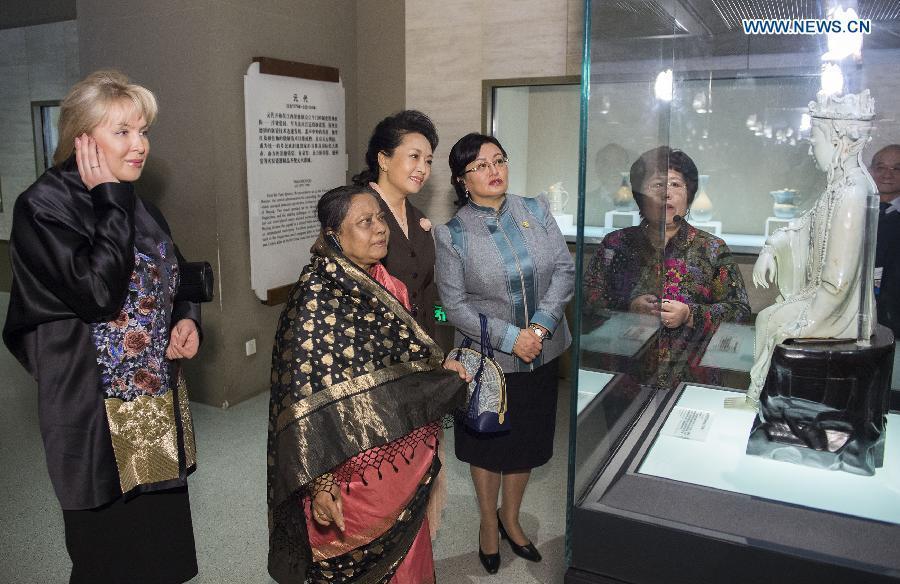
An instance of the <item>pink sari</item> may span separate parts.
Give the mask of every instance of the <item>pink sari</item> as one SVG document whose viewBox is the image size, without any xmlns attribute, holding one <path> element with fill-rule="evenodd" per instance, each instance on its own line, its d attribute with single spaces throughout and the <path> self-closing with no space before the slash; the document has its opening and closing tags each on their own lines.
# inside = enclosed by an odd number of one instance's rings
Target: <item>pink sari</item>
<svg viewBox="0 0 900 584">
<path fill-rule="evenodd" d="M 353 480 L 341 487 L 341 492 L 345 529 L 343 533 L 333 524 L 326 527 L 319 525 L 312 517 L 309 497 L 304 497 L 303 503 L 306 515 L 309 539 L 315 562 L 344 555 L 371 542 L 391 528 L 406 511 L 416 489 L 427 475 L 436 454 L 435 448 L 436 428 L 430 445 L 403 448 L 409 463 L 408 467 L 402 460 L 397 466 L 397 472 L 387 460 L 377 470 L 370 467 L 365 475 L 369 480 L 363 481 L 363 477 L 355 475 Z M 428 584 L 434 582 L 434 569 L 432 548 L 427 516 L 422 522 L 414 541 L 389 581 L 394 584 Z M 363 452 L 343 464 L 355 465 L 366 464 L 366 459 L 374 455 L 375 448 Z M 343 469 L 339 467 L 334 474 L 340 474 Z"/>
<path fill-rule="evenodd" d="M 436 481 L 431 471 L 437 455 L 439 423 L 432 423 L 386 445 L 364 451 L 349 459 L 333 470 L 335 477 L 342 477 L 341 494 L 345 531 L 341 532 L 333 523 L 325 528 L 313 519 L 310 497 L 304 496 L 301 503 L 304 507 L 307 529 L 315 563 L 349 554 L 356 560 L 356 555 L 363 556 L 363 552 L 352 553 L 370 544 L 408 516 L 411 503 L 421 487 Z M 389 582 L 393 584 L 431 584 L 435 582 L 433 556 L 428 516 L 423 519 L 410 548 L 392 570 Z M 402 282 L 392 277 L 381 264 L 375 264 L 369 273 L 406 307 L 410 307 L 406 287 Z M 383 461 L 377 466 L 372 465 L 377 459 Z M 432 483 L 428 490 L 435 488 Z"/>
</svg>

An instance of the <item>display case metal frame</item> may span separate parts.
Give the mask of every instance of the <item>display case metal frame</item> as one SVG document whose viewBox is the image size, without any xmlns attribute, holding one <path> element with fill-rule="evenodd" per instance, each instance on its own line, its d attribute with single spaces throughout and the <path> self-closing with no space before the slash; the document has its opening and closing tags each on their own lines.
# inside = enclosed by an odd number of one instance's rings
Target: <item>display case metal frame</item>
<svg viewBox="0 0 900 584">
<path fill-rule="evenodd" d="M 581 76 L 577 75 L 562 76 L 528 77 L 501 79 L 486 79 L 482 81 L 482 109 L 481 113 L 482 125 L 481 132 L 487 135 L 494 135 L 494 122 L 496 115 L 494 107 L 495 89 L 514 87 L 537 87 L 559 85 L 569 85 L 576 86 L 581 84 Z"/>
</svg>

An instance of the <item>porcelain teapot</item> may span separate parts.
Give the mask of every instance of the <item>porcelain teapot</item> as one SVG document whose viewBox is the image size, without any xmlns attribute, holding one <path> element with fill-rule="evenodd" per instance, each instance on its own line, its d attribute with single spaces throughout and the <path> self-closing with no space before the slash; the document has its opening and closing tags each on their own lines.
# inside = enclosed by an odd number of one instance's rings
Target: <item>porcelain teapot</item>
<svg viewBox="0 0 900 584">
<path fill-rule="evenodd" d="M 561 181 L 555 183 L 548 187 L 547 197 L 552 215 L 560 215 L 565 213 L 565 209 L 569 198 L 569 194 L 564 188 Z"/>
</svg>

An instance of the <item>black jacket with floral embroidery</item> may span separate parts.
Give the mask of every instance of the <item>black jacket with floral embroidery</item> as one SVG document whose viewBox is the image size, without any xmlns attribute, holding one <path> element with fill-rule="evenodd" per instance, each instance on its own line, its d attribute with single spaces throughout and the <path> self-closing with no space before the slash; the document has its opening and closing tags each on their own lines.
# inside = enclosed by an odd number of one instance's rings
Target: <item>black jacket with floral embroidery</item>
<svg viewBox="0 0 900 584">
<path fill-rule="evenodd" d="M 130 183 L 103 183 L 88 192 L 80 179 L 73 157 L 60 166 L 49 169 L 16 200 L 10 245 L 14 281 L 2 338 L 9 349 L 38 382 L 40 424 L 50 478 L 63 509 L 88 509 L 103 505 L 122 495 L 104 400 L 112 382 L 102 376 L 96 339 L 91 337 L 98 323 L 115 322 L 120 316 L 133 284 L 136 254 L 160 254 L 156 249 L 144 249 L 150 241 L 171 243 L 168 226 L 159 211 L 137 198 Z M 200 326 L 200 305 L 186 302 L 171 304 L 171 297 L 165 311 L 170 320 L 162 336 L 180 319 L 191 318 Z M 148 393 L 166 391 L 157 384 L 159 376 L 133 379 L 134 384 L 146 383 Z M 185 482 L 181 476 L 171 486 Z"/>
</svg>

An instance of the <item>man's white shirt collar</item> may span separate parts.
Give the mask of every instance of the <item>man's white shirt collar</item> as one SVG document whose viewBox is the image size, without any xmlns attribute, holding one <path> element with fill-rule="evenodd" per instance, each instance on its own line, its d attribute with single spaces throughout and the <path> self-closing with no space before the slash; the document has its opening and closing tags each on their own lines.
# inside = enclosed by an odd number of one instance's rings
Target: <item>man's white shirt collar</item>
<svg viewBox="0 0 900 584">
<path fill-rule="evenodd" d="M 900 212 L 900 196 L 898 196 L 889 203 L 890 206 L 886 209 L 885 214 L 897 212 Z"/>
</svg>

